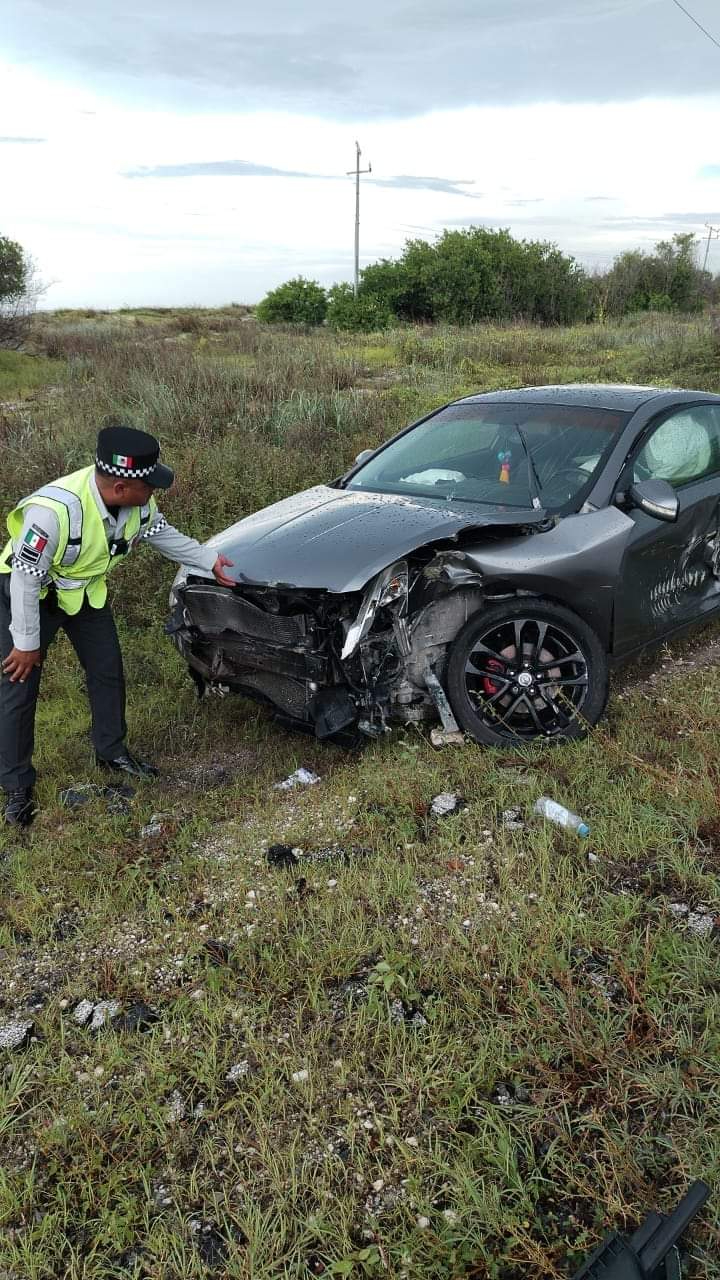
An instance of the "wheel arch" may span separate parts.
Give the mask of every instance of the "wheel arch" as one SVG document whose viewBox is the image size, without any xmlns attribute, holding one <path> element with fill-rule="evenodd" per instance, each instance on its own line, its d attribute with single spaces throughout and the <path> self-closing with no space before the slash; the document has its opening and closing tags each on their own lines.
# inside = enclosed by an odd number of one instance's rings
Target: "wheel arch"
<svg viewBox="0 0 720 1280">
<path fill-rule="evenodd" d="M 570 610 L 595 631 L 606 653 L 610 654 L 612 642 L 612 609 L 599 608 L 594 601 L 578 595 L 577 591 L 559 589 L 563 584 L 554 584 L 555 589 L 548 589 L 540 584 L 522 586 L 516 581 L 509 579 L 487 583 L 485 595 L 488 603 L 500 603 L 503 599 L 514 598 L 519 599 L 531 597 L 543 602 L 557 605 Z"/>
</svg>

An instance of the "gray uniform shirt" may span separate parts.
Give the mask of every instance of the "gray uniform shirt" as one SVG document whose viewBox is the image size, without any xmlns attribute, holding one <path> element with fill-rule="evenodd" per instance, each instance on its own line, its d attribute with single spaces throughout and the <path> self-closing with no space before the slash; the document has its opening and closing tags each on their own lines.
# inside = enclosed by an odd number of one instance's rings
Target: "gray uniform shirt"
<svg viewBox="0 0 720 1280">
<path fill-rule="evenodd" d="M 31 505 L 25 508 L 23 527 L 14 544 L 10 587 L 11 601 L 11 635 L 16 648 L 23 651 L 33 651 L 40 648 L 40 628 L 39 601 L 41 588 L 49 582 L 49 571 L 60 540 L 59 521 L 55 513 L 46 507 Z M 202 547 L 198 541 L 184 535 L 168 523 L 158 511 L 139 540 L 148 542 L 165 557 L 178 563 L 210 572 L 217 558 L 218 552 Z M 92 477 L 91 488 L 110 543 L 121 537 L 132 508 L 121 508 L 115 518 L 107 509 Z M 28 546 L 27 538 L 38 547 L 46 540 L 39 553 L 23 559 L 22 548 Z"/>
</svg>

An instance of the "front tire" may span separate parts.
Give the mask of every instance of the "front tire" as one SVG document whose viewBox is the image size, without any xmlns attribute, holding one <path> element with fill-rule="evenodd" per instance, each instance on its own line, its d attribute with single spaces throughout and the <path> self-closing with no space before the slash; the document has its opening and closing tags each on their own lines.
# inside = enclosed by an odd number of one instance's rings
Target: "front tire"
<svg viewBox="0 0 720 1280">
<path fill-rule="evenodd" d="M 451 707 L 461 727 L 482 745 L 509 746 L 538 740 L 557 741 L 582 738 L 600 718 L 607 704 L 609 675 L 607 658 L 597 634 L 572 611 L 551 602 L 529 597 L 493 604 L 470 618 L 451 645 L 447 674 L 447 692 Z"/>
</svg>

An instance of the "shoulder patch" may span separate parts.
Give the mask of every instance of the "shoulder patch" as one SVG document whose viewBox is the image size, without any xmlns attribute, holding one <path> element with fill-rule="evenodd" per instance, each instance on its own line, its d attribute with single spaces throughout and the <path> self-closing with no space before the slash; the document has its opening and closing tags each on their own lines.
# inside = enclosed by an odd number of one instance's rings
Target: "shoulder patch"
<svg viewBox="0 0 720 1280">
<path fill-rule="evenodd" d="M 23 537 L 17 552 L 18 558 L 28 564 L 37 564 L 48 542 L 48 533 L 36 524 L 32 524 Z"/>
</svg>

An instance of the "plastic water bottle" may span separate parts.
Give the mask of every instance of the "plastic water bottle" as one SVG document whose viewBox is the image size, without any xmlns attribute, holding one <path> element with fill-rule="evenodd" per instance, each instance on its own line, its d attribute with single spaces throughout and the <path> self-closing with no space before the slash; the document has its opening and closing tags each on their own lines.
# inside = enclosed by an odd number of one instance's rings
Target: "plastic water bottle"
<svg viewBox="0 0 720 1280">
<path fill-rule="evenodd" d="M 568 830 L 574 831 L 578 836 L 584 838 L 589 836 L 590 828 L 579 816 L 557 802 L 546 796 L 541 796 L 534 805 L 534 812 L 552 822 Z"/>
</svg>

